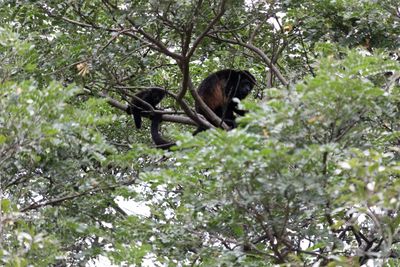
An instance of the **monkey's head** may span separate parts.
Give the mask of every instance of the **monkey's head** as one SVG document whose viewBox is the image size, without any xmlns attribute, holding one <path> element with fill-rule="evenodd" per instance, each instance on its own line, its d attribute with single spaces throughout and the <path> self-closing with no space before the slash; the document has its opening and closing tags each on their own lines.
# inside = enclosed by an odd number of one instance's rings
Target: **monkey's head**
<svg viewBox="0 0 400 267">
<path fill-rule="evenodd" d="M 247 96 L 251 91 L 256 83 L 255 77 L 248 71 L 239 71 L 238 73 L 239 81 L 239 85 L 234 96 L 235 97 L 241 100 L 247 97 Z"/>
<path fill-rule="evenodd" d="M 161 102 L 166 95 L 165 89 L 161 88 L 151 88 L 149 91 L 149 95 L 145 98 L 147 98 L 147 102 L 151 103 L 154 106 Z"/>
</svg>

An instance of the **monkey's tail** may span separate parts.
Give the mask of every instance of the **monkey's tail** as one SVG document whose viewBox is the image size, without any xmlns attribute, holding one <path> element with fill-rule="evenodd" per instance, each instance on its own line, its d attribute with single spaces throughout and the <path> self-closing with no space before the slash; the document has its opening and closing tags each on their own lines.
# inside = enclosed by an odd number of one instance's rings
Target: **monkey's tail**
<svg viewBox="0 0 400 267">
<path fill-rule="evenodd" d="M 194 136 L 203 131 L 206 131 L 207 129 L 203 127 L 200 127 L 200 126 L 191 134 Z"/>
<path fill-rule="evenodd" d="M 168 149 L 176 144 L 173 142 L 166 140 L 161 136 L 159 131 L 162 115 L 160 114 L 154 114 L 151 124 L 151 133 L 152 139 L 156 146 L 156 148 L 164 149 Z"/>
</svg>

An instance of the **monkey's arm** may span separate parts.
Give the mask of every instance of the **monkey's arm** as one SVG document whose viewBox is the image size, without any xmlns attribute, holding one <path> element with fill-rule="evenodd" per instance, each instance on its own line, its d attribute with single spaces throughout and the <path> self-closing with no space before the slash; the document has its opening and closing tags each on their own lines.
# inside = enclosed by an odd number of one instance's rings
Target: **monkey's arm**
<svg viewBox="0 0 400 267">
<path fill-rule="evenodd" d="M 239 109 L 235 108 L 237 109 L 234 109 L 234 112 L 239 115 L 242 116 L 244 116 L 248 111 L 247 110 L 243 110 Z"/>
<path fill-rule="evenodd" d="M 229 108 L 234 112 L 239 115 L 242 116 L 243 116 L 248 112 L 247 110 L 243 110 L 238 108 L 238 103 L 237 103 L 233 101 L 232 101 L 229 106 L 230 106 Z"/>
</svg>

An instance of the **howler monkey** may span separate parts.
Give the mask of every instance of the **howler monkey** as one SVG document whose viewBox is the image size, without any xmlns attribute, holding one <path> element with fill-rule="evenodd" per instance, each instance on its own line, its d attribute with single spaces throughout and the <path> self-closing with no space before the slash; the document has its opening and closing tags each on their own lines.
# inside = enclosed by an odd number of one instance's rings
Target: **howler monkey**
<svg viewBox="0 0 400 267">
<path fill-rule="evenodd" d="M 146 104 L 142 102 L 137 99 L 138 98 L 142 100 L 148 104 L 152 106 L 153 109 L 156 109 L 156 107 L 162 100 L 165 96 L 165 90 L 162 88 L 149 88 L 141 91 L 135 94 L 135 98 L 133 98 L 131 102 L 127 111 L 128 114 L 132 114 L 134 118 L 135 124 L 137 129 L 140 129 L 142 124 L 142 111 L 150 111 L 150 108 Z"/>
<path fill-rule="evenodd" d="M 244 99 L 251 91 L 256 83 L 255 77 L 248 71 L 244 71 L 227 69 L 213 73 L 203 80 L 198 89 L 198 94 L 209 108 L 225 123 L 232 128 L 236 127 L 235 119 L 236 117 L 234 113 L 243 116 L 246 111 L 239 109 L 237 102 L 232 99 L 237 98 L 240 100 Z M 203 112 L 198 104 L 196 104 L 196 111 L 205 116 L 207 115 Z M 206 129 L 200 127 L 193 133 L 195 134 Z"/>
<path fill-rule="evenodd" d="M 149 115 L 151 119 L 151 133 L 152 139 L 155 144 L 157 148 L 167 149 L 176 144 L 166 140 L 160 135 L 159 130 L 160 124 L 162 120 L 162 114 L 154 113 Z M 166 96 L 165 88 L 151 88 L 145 89 L 135 94 L 135 97 L 140 99 L 152 106 L 153 109 L 156 109 L 156 107 L 162 100 Z M 128 108 L 127 113 L 133 115 L 136 127 L 139 129 L 141 128 L 142 118 L 142 111 L 151 111 L 148 105 L 139 100 L 134 98 L 130 104 Z"/>
</svg>

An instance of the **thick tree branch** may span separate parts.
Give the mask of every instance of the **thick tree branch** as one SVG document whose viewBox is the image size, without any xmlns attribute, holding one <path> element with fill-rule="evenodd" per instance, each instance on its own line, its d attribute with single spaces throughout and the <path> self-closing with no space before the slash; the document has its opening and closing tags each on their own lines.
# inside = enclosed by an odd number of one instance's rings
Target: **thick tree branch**
<svg viewBox="0 0 400 267">
<path fill-rule="evenodd" d="M 161 112 L 163 121 L 166 121 L 178 123 L 189 125 L 194 125 L 194 126 L 198 125 L 197 123 L 190 118 L 180 115 L 173 115 L 165 114 Z M 127 112 L 128 109 L 128 105 L 126 105 L 116 100 L 109 96 L 105 93 L 101 92 L 96 92 L 96 94 L 107 101 L 107 103 L 116 108 L 122 111 Z M 210 128 L 214 127 L 209 123 L 207 121 L 204 117 L 200 115 L 199 118 L 200 119 Z M 143 113 L 142 115 L 147 118 L 150 114 Z M 87 90 L 88 93 L 93 94 L 90 90 Z"/>
<path fill-rule="evenodd" d="M 181 116 L 166 116 L 165 113 L 161 113 L 165 115 L 163 115 L 162 119 L 166 121 L 176 122 L 185 124 L 196 125 L 203 125 L 208 128 L 213 128 L 213 125 L 208 122 L 203 116 L 198 116 L 198 114 L 193 112 L 189 105 L 183 99 L 179 99 L 176 95 L 166 90 L 166 94 L 174 98 L 189 118 L 188 118 Z M 113 105 L 113 106 L 122 110 L 119 106 L 120 105 L 114 105 L 116 100 L 112 99 L 113 101 L 109 102 L 109 104 Z M 126 89 L 133 88 L 135 87 L 125 86 L 114 86 L 117 88 L 121 88 Z M 111 98 L 105 94 L 100 95 L 106 98 Z M 145 116 L 146 118 L 146 114 L 142 114 Z"/>
</svg>

